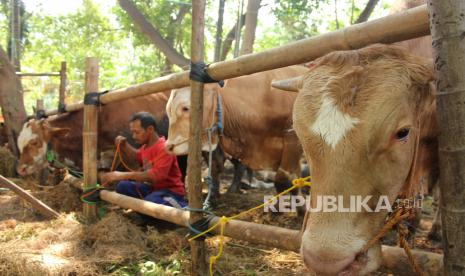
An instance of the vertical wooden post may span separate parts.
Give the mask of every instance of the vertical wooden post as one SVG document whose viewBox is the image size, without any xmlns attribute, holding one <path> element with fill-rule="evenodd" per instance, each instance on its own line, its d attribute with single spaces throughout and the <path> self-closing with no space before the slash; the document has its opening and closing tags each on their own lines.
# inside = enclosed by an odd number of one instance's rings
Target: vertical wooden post
<svg viewBox="0 0 465 276">
<path fill-rule="evenodd" d="M 43 99 L 38 99 L 36 100 L 35 115 L 36 119 L 40 119 L 43 118 L 44 114 L 44 103 Z"/>
<path fill-rule="evenodd" d="M 84 189 L 95 186 L 97 182 L 97 144 L 98 122 L 98 106 L 91 103 L 92 104 L 85 104 L 84 109 L 83 136 L 83 162 L 84 184 Z M 85 79 L 85 92 L 86 94 L 98 92 L 98 81 L 99 73 L 98 58 L 91 57 L 86 58 Z M 85 204 L 83 209 L 84 215 L 88 222 L 92 222 L 97 219 L 96 206 Z"/>
<path fill-rule="evenodd" d="M 36 102 L 36 111 L 43 110 L 44 110 L 44 103 L 43 99 L 37 99 Z"/>
<path fill-rule="evenodd" d="M 66 62 L 64 61 L 61 62 L 60 77 L 59 97 L 58 111 L 64 111 L 65 101 L 65 94 L 67 81 L 66 66 Z"/>
<path fill-rule="evenodd" d="M 440 208 L 443 232 L 444 264 L 444 275 L 465 275 L 465 146 L 465 44 L 462 37 L 465 32 L 465 2 L 453 0 L 428 0 L 429 15 L 433 46 L 433 61 L 438 79 L 436 83 L 437 89 L 437 103 L 438 119 L 440 131 L 439 144 L 440 185 L 441 201 Z"/>
<path fill-rule="evenodd" d="M 201 141 L 203 110 L 203 83 L 191 80 L 191 101 L 190 124 L 190 130 L 188 160 L 188 173 L 189 205 L 191 208 L 202 209 L 201 157 Z M 191 50 L 192 63 L 203 62 L 204 54 L 204 24 L 205 0 L 192 1 L 192 27 Z M 203 240 L 195 240 L 190 242 L 192 263 L 191 271 L 191 275 L 207 275 L 206 257 L 205 250 L 205 245 Z M 195 212 L 190 212 L 190 223 L 192 224 L 203 218 L 202 214 Z"/>
</svg>

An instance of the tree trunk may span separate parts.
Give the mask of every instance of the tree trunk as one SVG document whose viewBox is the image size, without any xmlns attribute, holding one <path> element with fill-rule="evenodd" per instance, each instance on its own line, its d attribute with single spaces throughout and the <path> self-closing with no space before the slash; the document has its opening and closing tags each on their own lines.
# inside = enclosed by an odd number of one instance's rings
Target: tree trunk
<svg viewBox="0 0 465 276">
<path fill-rule="evenodd" d="M 224 12 L 225 0 L 219 0 L 218 19 L 216 27 L 215 46 L 214 61 L 216 62 L 220 61 L 221 48 L 222 44 L 223 21 Z"/>
<path fill-rule="evenodd" d="M 379 1 L 380 0 L 369 0 L 365 8 L 362 12 L 358 18 L 355 22 L 355 24 L 361 23 L 367 21 L 372 13 L 374 9 Z"/>
<path fill-rule="evenodd" d="M 18 0 L 10 0 L 10 7 L 9 26 L 8 55 L 11 65 L 12 63 L 16 71 L 21 71 L 20 65 L 21 41 L 21 28 L 22 30 L 21 21 L 21 16 L 24 12 L 24 5 Z"/>
<path fill-rule="evenodd" d="M 465 275 L 465 214 L 465 84 L 465 43 L 463 43 L 463 35 L 465 31 L 465 2 L 452 0 L 428 0 L 429 14 L 433 46 L 433 61 L 438 79 L 436 83 L 437 89 L 437 104 L 438 118 L 440 130 L 439 143 L 440 185 L 441 201 L 440 205 L 444 244 L 444 269 L 445 275 Z"/>
<path fill-rule="evenodd" d="M 236 23 L 233 28 L 231 28 L 226 37 L 224 41 L 223 40 L 223 45 L 221 53 L 221 58 L 220 56 L 221 61 L 224 61 L 225 60 L 227 55 L 231 49 L 232 43 L 234 40 L 237 27 L 238 24 L 242 25 L 240 27 L 240 28 L 244 27 L 246 14 L 243 14 L 241 17 L 240 22 L 236 22 Z"/>
<path fill-rule="evenodd" d="M 235 36 L 234 41 L 235 39 L 234 52 L 233 54 L 234 58 L 235 58 L 239 56 L 240 44 L 242 27 L 245 22 L 245 17 L 242 17 L 243 11 L 243 5 L 244 0 L 239 0 L 239 4 L 237 17 L 238 17 L 240 21 L 241 21 L 239 25 L 237 23 L 236 25 Z"/>
<path fill-rule="evenodd" d="M 340 27 L 338 17 L 338 13 L 337 9 L 338 7 L 337 0 L 334 0 L 334 11 L 335 15 L 336 29 L 339 29 Z"/>
<path fill-rule="evenodd" d="M 258 11 L 260 7 L 260 0 L 249 0 L 248 3 L 246 15 L 245 20 L 245 30 L 240 52 L 240 55 L 248 54 L 253 52 L 253 47 L 255 36 L 256 27 L 257 25 Z"/>
<path fill-rule="evenodd" d="M 26 112 L 24 107 L 22 87 L 19 78 L 16 76 L 14 67 L 10 63 L 6 54 L 2 48 L 0 48 L 0 104 L 4 118 L 9 147 L 13 154 L 18 155 L 18 151 L 16 143 L 18 135 L 26 118 Z"/>
<path fill-rule="evenodd" d="M 175 64 L 181 67 L 189 66 L 189 60 L 182 55 L 173 48 L 161 35 L 137 8 L 131 0 L 118 0 L 119 4 L 123 8 L 143 34 L 147 36 L 154 45 L 169 59 L 171 63 Z"/>
</svg>

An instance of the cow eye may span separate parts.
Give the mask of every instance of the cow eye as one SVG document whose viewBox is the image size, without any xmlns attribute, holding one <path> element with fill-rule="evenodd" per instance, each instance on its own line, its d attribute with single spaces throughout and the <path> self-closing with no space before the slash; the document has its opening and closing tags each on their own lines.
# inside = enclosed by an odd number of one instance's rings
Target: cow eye
<svg viewBox="0 0 465 276">
<path fill-rule="evenodd" d="M 397 140 L 402 141 L 406 141 L 408 137 L 410 130 L 409 128 L 403 128 L 398 131 L 397 132 L 395 136 Z"/>
<path fill-rule="evenodd" d="M 189 111 L 189 107 L 186 106 L 182 108 L 183 113 L 184 112 L 188 112 Z"/>
<path fill-rule="evenodd" d="M 38 141 L 36 140 L 34 140 L 30 142 L 32 146 L 37 146 L 38 145 Z"/>
</svg>

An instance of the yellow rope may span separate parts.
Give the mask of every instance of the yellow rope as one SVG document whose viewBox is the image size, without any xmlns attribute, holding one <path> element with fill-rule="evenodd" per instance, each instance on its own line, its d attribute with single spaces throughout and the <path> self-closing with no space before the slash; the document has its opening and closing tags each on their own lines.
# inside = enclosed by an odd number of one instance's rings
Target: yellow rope
<svg viewBox="0 0 465 276">
<path fill-rule="evenodd" d="M 264 203 L 252 208 L 235 215 L 228 217 L 223 216 L 211 227 L 205 231 L 189 239 L 191 241 L 206 234 L 210 232 L 217 227 L 220 226 L 220 240 L 219 249 L 217 255 L 210 257 L 209 270 L 210 268 L 210 275 L 213 276 L 213 266 L 216 261 L 221 255 L 223 250 L 224 240 L 224 226 L 229 220 L 237 218 L 245 214 L 261 208 L 270 203 L 275 199 L 297 188 L 300 188 L 306 186 L 311 186 L 311 182 L 309 180 L 311 176 L 306 176 L 308 177 L 294 179 L 292 182 L 292 186 L 284 191 L 274 196 L 268 200 Z"/>
</svg>

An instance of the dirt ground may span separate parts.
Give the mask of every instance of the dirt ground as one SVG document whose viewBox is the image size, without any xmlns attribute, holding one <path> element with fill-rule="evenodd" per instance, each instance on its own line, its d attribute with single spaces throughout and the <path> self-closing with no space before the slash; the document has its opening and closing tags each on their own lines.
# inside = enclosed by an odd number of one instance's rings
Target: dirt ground
<svg viewBox="0 0 465 276">
<path fill-rule="evenodd" d="M 66 183 L 61 183 L 57 186 L 46 188 L 37 186 L 35 180 L 11 179 L 17 184 L 30 191 L 38 198 L 63 215 L 58 220 L 49 220 L 45 219 L 11 191 L 0 190 L 0 275 L 165 275 L 189 275 L 190 264 L 190 253 L 186 236 L 189 232 L 183 228 L 157 224 L 140 225 L 140 217 L 136 214 L 105 204 L 99 205 L 99 213 L 103 216 L 100 221 L 92 225 L 85 225 L 81 216 L 82 205 L 79 199 L 79 191 Z M 308 273 L 297 253 L 275 249 L 226 238 L 226 245 L 221 256 L 214 267 L 216 275 L 307 275 Z M 270 183 L 254 180 L 255 183 L 260 183 L 261 187 L 242 191 L 242 193 L 229 195 L 224 194 L 232 178 L 229 170 L 222 179 L 222 195 L 218 205 L 214 211 L 216 215 L 231 215 L 263 203 L 263 195 L 271 195 L 275 192 Z M 281 215 L 274 215 L 257 210 L 241 219 L 258 223 L 275 225 L 292 229 L 301 229 L 302 218 L 293 213 Z M 426 239 L 427 230 L 431 227 L 431 215 L 426 215 L 422 221 L 415 237 L 415 247 L 436 252 L 442 252 L 439 248 Z M 217 253 L 219 237 L 212 237 L 205 240 L 209 257 Z M 374 275 L 391 275 L 387 271 L 379 271 Z"/>
</svg>

